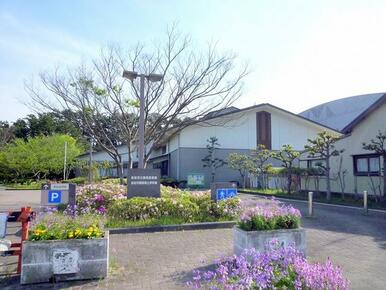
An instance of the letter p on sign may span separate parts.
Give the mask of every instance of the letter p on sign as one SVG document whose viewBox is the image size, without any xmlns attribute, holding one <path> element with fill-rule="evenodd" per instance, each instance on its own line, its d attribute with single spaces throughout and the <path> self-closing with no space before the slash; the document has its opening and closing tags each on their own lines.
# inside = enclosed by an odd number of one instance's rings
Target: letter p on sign
<svg viewBox="0 0 386 290">
<path fill-rule="evenodd" d="M 55 190 L 57 191 L 49 191 L 48 194 L 48 203 L 60 203 L 61 201 L 61 191 L 59 191 Z"/>
</svg>

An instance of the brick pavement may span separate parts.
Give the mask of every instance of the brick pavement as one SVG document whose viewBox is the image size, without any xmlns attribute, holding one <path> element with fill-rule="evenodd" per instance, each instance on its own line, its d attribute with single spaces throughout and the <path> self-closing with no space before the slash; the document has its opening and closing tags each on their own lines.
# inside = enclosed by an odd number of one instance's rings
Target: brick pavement
<svg viewBox="0 0 386 290">
<path fill-rule="evenodd" d="M 231 254 L 232 248 L 232 229 L 226 229 L 210 230 L 141 234 L 129 234 L 111 235 L 110 251 L 113 274 L 107 279 L 99 281 L 85 281 L 73 283 L 47 284 L 38 285 L 34 287 L 23 287 L 27 289 L 50 289 L 57 288 L 92 289 L 183 289 L 186 281 L 190 279 L 192 270 L 210 265 L 213 260 L 224 254 Z M 386 289 L 386 215 L 372 213 L 368 216 L 363 216 L 359 210 L 318 205 L 315 208 L 316 218 L 303 218 L 303 225 L 306 230 L 309 259 L 313 261 L 325 261 L 326 257 L 331 257 L 334 263 L 341 265 L 347 278 L 351 281 L 351 289 L 371 290 L 376 289 Z M 6 289 L 18 289 L 17 278 L 5 280 L 0 286 Z M 306 209 L 306 203 L 290 201 L 304 213 Z"/>
</svg>

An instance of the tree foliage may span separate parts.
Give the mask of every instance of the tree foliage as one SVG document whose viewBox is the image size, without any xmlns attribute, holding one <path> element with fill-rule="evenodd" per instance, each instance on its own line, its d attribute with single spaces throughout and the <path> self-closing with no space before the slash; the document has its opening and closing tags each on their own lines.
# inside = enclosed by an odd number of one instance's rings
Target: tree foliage
<svg viewBox="0 0 386 290">
<path fill-rule="evenodd" d="M 282 147 L 279 151 L 275 151 L 271 153 L 271 157 L 281 162 L 283 168 L 284 168 L 287 175 L 287 193 L 290 194 L 291 192 L 292 180 L 292 176 L 294 169 L 294 163 L 296 159 L 300 156 L 300 152 L 295 150 L 292 145 L 286 144 L 282 146 Z"/>
<path fill-rule="evenodd" d="M 60 176 L 63 171 L 64 161 L 64 143 L 67 142 L 67 163 L 70 168 L 75 161 L 75 157 L 82 153 L 82 149 L 73 137 L 66 135 L 54 135 L 50 136 L 39 136 L 26 139 L 18 138 L 4 148 L 0 153 L 0 159 L 1 167 L 7 168 L 10 173 L 17 178 L 32 178 L 37 179 L 44 178 L 50 175 L 56 176 Z"/>
<path fill-rule="evenodd" d="M 369 143 L 364 142 L 362 145 L 363 149 L 377 153 L 383 157 L 383 195 L 385 195 L 386 193 L 386 131 L 384 132 L 383 132 L 379 130 L 377 136 L 376 134 L 375 138 L 371 139 Z"/>
<path fill-rule="evenodd" d="M 216 148 L 217 150 L 220 146 L 220 145 L 217 138 L 212 136 L 207 140 L 208 144 L 207 145 L 208 155 L 206 156 L 202 159 L 203 165 L 203 167 L 206 167 L 210 169 L 211 173 L 211 182 L 214 182 L 215 178 L 216 170 L 221 167 L 224 166 L 227 162 L 222 159 L 215 156 Z"/>
<path fill-rule="evenodd" d="M 45 113 L 30 114 L 25 117 L 14 122 L 13 127 L 14 134 L 16 138 L 21 138 L 25 140 L 42 135 L 49 136 L 55 134 L 66 134 L 78 139 L 81 138 L 83 132 L 80 129 L 77 123 L 73 123 L 62 116 L 71 113 L 67 112 L 55 113 L 49 112 Z"/>
<path fill-rule="evenodd" d="M 254 169 L 254 165 L 252 159 L 249 155 L 236 153 L 232 153 L 230 154 L 229 154 L 227 163 L 230 168 L 239 172 L 243 183 L 243 188 L 245 188 L 246 184 L 246 175 Z"/>
<path fill-rule="evenodd" d="M 327 188 L 326 197 L 329 202 L 331 199 L 331 177 L 330 170 L 331 172 L 330 164 L 330 160 L 332 156 L 337 156 L 345 150 L 337 150 L 335 147 L 335 143 L 340 139 L 339 135 L 331 133 L 327 131 L 322 131 L 317 134 L 316 138 L 312 139 L 308 139 L 308 144 L 305 145 L 305 149 L 308 153 L 310 157 L 315 158 L 319 158 L 325 160 L 325 165 L 320 165 L 320 168 L 322 168 L 326 176 Z"/>
</svg>

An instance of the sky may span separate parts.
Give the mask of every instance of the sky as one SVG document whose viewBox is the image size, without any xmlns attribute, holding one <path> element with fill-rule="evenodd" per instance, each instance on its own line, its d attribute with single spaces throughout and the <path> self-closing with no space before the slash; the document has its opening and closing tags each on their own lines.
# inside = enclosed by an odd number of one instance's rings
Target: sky
<svg viewBox="0 0 386 290">
<path fill-rule="evenodd" d="M 77 0 L 58 1 L 42 0 L 38 1 L 0 0 L 0 120 L 14 121 L 32 112 L 27 104 L 30 99 L 24 88 L 25 81 L 35 79 L 40 72 L 51 70 L 59 66 L 74 66 L 97 55 L 102 46 L 117 43 L 125 47 L 131 47 L 139 41 L 145 43 L 154 41 L 164 34 L 168 26 L 177 23 L 179 30 L 191 36 L 197 48 L 204 48 L 206 44 L 216 42 L 218 50 L 236 53 L 240 61 L 248 63 L 251 72 L 246 79 L 242 97 L 234 105 L 240 108 L 266 102 L 296 113 L 325 102 L 349 96 L 386 91 L 386 16 L 386 1 L 356 0 L 319 1 L 275 0 L 260 1 L 202 0 L 127 1 Z"/>
</svg>

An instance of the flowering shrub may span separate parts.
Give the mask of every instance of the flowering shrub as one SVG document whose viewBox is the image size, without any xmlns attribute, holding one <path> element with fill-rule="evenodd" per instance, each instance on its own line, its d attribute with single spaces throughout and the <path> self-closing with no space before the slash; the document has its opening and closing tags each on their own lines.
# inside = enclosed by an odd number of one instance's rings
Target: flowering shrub
<svg viewBox="0 0 386 290">
<path fill-rule="evenodd" d="M 198 211 L 197 205 L 189 201 L 181 199 L 175 200 L 168 198 L 150 198 L 137 197 L 116 202 L 110 207 L 109 213 L 109 217 L 117 219 L 131 220 L 134 221 L 138 220 L 155 219 L 165 216 L 173 216 L 182 218 L 185 222 L 192 222 Z"/>
<path fill-rule="evenodd" d="M 330 260 L 323 264 L 312 264 L 308 263 L 301 253 L 291 246 L 284 248 L 280 247 L 278 241 L 274 239 L 271 243 L 268 251 L 263 253 L 252 249 L 244 251 L 240 256 L 233 256 L 223 259 L 217 263 L 215 271 L 195 271 L 193 280 L 187 284 L 194 289 L 290 289 L 302 290 L 305 289 L 317 290 L 326 289 L 343 290 L 348 289 L 348 282 L 343 276 L 341 269 L 333 265 Z"/>
<path fill-rule="evenodd" d="M 104 220 L 101 216 L 89 215 L 84 215 L 73 218 L 69 216 L 58 213 L 47 212 L 42 214 L 35 219 L 29 233 L 29 240 L 33 241 L 42 240 L 53 240 L 76 239 L 89 239 L 102 237 L 104 229 Z"/>
<path fill-rule="evenodd" d="M 288 229 L 298 228 L 300 225 L 300 221 L 301 215 L 300 211 L 294 208 L 290 205 L 285 205 L 277 201 L 269 201 L 271 202 L 257 204 L 253 207 L 246 208 L 242 213 L 239 220 L 238 225 L 241 229 L 248 231 L 263 230 Z"/>
<path fill-rule="evenodd" d="M 158 219 L 162 217 L 176 217 L 185 222 L 192 222 L 222 220 L 235 220 L 240 211 L 239 201 L 237 198 L 221 201 L 217 203 L 211 200 L 210 195 L 210 191 L 188 191 L 177 189 L 170 187 L 161 186 L 161 198 L 149 198 L 137 197 L 129 199 L 126 198 L 126 187 L 112 182 L 105 181 L 105 183 L 87 185 L 77 188 L 75 206 L 70 205 L 65 208 L 64 214 L 72 216 L 88 214 L 107 215 L 109 218 L 117 220 L 136 221 L 152 219 Z"/>
<path fill-rule="evenodd" d="M 122 185 L 107 182 L 105 183 L 91 184 L 77 187 L 76 194 L 76 206 L 68 206 L 65 211 L 65 214 L 71 215 L 78 214 L 98 214 L 102 215 L 106 214 L 108 208 L 114 200 L 126 199 L 126 187 Z"/>
<path fill-rule="evenodd" d="M 238 199 L 233 199 L 222 201 L 217 204 L 209 199 L 204 202 L 198 203 L 194 200 L 186 197 L 172 198 L 147 198 L 138 197 L 114 202 L 109 209 L 109 217 L 113 219 L 120 219 L 133 221 L 151 219 L 156 219 L 167 216 L 181 218 L 184 222 L 207 221 L 221 219 L 231 219 L 236 218 L 238 206 Z"/>
</svg>

